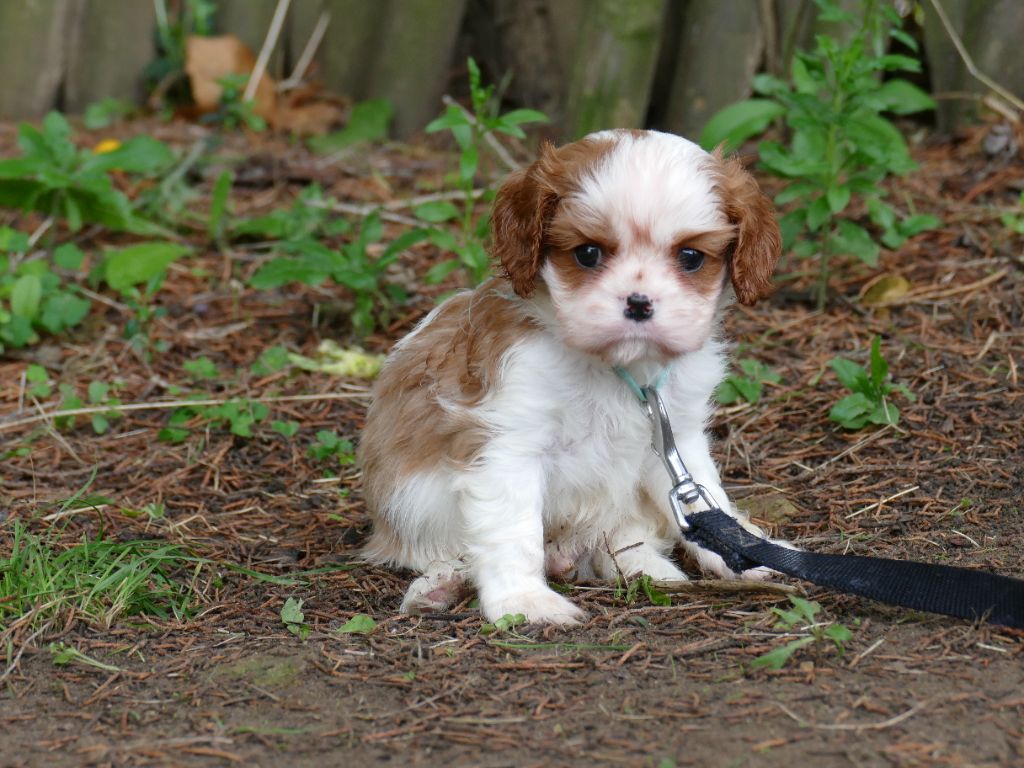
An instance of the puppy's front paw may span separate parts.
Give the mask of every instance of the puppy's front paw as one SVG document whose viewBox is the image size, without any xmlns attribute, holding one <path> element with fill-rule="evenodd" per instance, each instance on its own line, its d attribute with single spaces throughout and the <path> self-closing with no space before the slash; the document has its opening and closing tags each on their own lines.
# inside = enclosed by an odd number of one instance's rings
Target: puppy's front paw
<svg viewBox="0 0 1024 768">
<path fill-rule="evenodd" d="M 553 624 L 571 626 L 579 624 L 585 617 L 585 613 L 570 601 L 545 586 L 503 595 L 499 597 L 481 597 L 481 606 L 484 617 L 493 622 L 506 615 L 524 614 L 529 622 Z"/>
<path fill-rule="evenodd" d="M 696 561 L 702 572 L 726 579 L 738 579 L 752 581 L 765 581 L 777 576 L 778 572 L 766 567 L 756 567 L 737 573 L 728 567 L 722 557 L 715 553 L 689 542 L 684 541 L 684 547 L 687 551 Z M 741 526 L 751 533 L 780 546 L 792 549 L 797 548 L 787 541 L 768 538 L 763 530 L 742 516 L 733 515 Z"/>
</svg>

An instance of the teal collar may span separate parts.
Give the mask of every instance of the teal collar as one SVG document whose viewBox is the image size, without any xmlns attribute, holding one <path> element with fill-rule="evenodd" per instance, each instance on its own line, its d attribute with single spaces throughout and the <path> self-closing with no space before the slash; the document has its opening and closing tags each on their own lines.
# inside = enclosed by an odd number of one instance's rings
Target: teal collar
<svg viewBox="0 0 1024 768">
<path fill-rule="evenodd" d="M 628 370 L 621 366 L 614 366 L 613 370 L 628 386 L 633 393 L 641 403 L 647 403 L 647 398 L 642 388 Z M 656 390 L 660 389 L 666 380 L 671 369 L 671 366 L 665 366 L 654 378 L 647 386 Z"/>
</svg>

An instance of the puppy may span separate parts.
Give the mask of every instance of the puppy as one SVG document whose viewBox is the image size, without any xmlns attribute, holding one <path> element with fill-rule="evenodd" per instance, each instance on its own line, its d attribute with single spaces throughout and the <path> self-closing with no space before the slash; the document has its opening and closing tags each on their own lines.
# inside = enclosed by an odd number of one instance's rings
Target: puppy
<svg viewBox="0 0 1024 768">
<path fill-rule="evenodd" d="M 411 613 L 443 610 L 474 585 L 486 619 L 521 613 L 533 621 L 570 625 L 582 619 L 582 610 L 547 585 L 546 575 L 609 578 L 643 574 L 662 581 L 687 578 L 668 555 L 681 542 L 705 573 L 735 577 L 718 556 L 682 540 L 668 504 L 669 477 L 651 447 L 651 426 L 623 372 L 642 386 L 655 381 L 670 415 L 679 451 L 688 469 L 728 513 L 739 516 L 722 490 L 705 431 L 713 391 L 727 369 L 718 325 L 723 308 L 735 297 L 747 306 L 770 292 L 772 272 L 780 252 L 780 236 L 771 204 L 741 165 L 674 135 L 647 131 L 602 131 L 557 149 L 547 144 L 531 167 L 512 173 L 496 195 L 492 223 L 493 253 L 504 275 L 446 300 L 394 347 L 378 379 L 360 445 L 363 491 L 375 528 L 364 553 L 370 561 L 409 568 L 421 574 L 408 589 L 401 611 Z"/>
</svg>

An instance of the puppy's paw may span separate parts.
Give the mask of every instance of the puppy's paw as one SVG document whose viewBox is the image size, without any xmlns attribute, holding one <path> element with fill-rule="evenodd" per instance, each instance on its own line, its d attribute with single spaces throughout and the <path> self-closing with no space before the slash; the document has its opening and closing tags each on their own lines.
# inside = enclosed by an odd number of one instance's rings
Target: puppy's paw
<svg viewBox="0 0 1024 768">
<path fill-rule="evenodd" d="M 585 613 L 569 600 L 546 587 L 540 587 L 519 592 L 506 594 L 496 598 L 481 598 L 482 614 L 490 621 L 495 621 L 506 615 L 524 614 L 529 622 L 571 626 L 578 625 L 585 617 Z"/>
<path fill-rule="evenodd" d="M 453 571 L 442 574 L 429 573 L 415 579 L 410 585 L 400 607 L 400 613 L 414 615 L 444 611 L 458 602 L 466 592 L 466 585 L 463 577 Z"/>
</svg>

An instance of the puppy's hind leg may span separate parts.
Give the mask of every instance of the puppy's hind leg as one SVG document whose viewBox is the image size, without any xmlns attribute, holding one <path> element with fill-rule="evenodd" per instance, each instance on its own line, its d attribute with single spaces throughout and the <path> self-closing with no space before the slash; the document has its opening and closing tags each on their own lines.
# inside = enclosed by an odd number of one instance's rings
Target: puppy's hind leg
<svg viewBox="0 0 1024 768">
<path fill-rule="evenodd" d="M 464 575 L 465 564 L 460 560 L 436 561 L 430 564 L 424 573 L 410 584 L 400 608 L 401 613 L 414 615 L 444 611 L 456 604 L 468 593 L 469 588 Z"/>
</svg>

